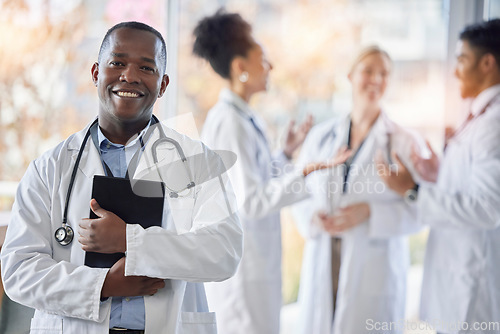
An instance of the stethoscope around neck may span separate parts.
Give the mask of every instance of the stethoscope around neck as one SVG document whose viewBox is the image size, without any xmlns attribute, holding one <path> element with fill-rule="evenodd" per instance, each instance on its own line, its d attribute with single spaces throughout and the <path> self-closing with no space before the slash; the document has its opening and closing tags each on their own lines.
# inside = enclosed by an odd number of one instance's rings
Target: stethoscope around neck
<svg viewBox="0 0 500 334">
<path fill-rule="evenodd" d="M 63 218 L 61 227 L 57 228 L 54 235 L 56 240 L 60 245 L 65 246 L 69 245 L 74 240 L 74 230 L 67 222 L 67 215 L 70 198 L 74 183 L 76 178 L 76 174 L 88 139 L 91 135 L 93 128 L 97 126 L 98 120 L 97 118 L 90 126 L 85 135 L 79 150 L 79 152 L 74 166 L 72 172 L 65 202 Z M 161 123 L 157 126 L 161 135 L 152 145 L 152 151 L 153 161 L 155 165 L 158 164 L 158 159 L 157 150 L 159 145 L 166 142 L 172 144 L 175 148 L 184 166 L 187 175 L 190 181 L 186 186 L 181 189 L 176 190 L 169 188 L 165 182 L 162 182 L 165 187 L 169 190 L 169 196 L 172 198 L 178 198 L 180 193 L 195 187 L 195 183 L 191 174 L 187 161 L 187 159 L 179 143 L 175 140 L 166 136 L 162 128 Z M 147 139 L 151 134 L 153 128 L 151 125 L 144 137 Z M 152 125 L 159 122 L 156 116 L 152 115 Z M 137 161 L 138 157 L 138 153 L 137 151 L 135 158 Z M 144 147 L 143 141 L 141 141 L 141 148 Z"/>
</svg>

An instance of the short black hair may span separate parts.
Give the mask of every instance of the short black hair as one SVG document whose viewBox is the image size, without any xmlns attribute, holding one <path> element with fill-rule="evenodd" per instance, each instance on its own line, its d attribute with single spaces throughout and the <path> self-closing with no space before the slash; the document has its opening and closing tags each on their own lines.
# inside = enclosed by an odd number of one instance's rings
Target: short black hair
<svg viewBox="0 0 500 334">
<path fill-rule="evenodd" d="M 101 62 L 101 58 L 104 51 L 109 45 L 109 38 L 112 32 L 120 28 L 127 28 L 146 31 L 150 32 L 157 36 L 160 40 L 162 45 L 161 47 L 160 60 L 162 68 L 164 73 L 166 71 L 167 59 L 166 43 L 163 37 L 160 32 L 148 25 L 140 22 L 132 21 L 127 22 L 122 22 L 115 25 L 109 29 L 104 37 L 99 50 L 98 62 Z"/>
<path fill-rule="evenodd" d="M 224 9 L 219 9 L 214 15 L 206 17 L 199 21 L 193 33 L 195 37 L 195 41 L 193 47 L 193 53 L 198 56 L 207 60 L 215 71 L 217 73 L 224 78 L 228 79 L 230 75 L 230 65 L 232 60 L 237 56 L 241 56 L 246 57 L 250 49 L 254 47 L 255 43 L 251 35 L 251 26 L 238 13 L 226 13 Z"/>
<path fill-rule="evenodd" d="M 477 50 L 480 56 L 490 52 L 494 57 L 498 66 L 500 67 L 500 19 L 496 18 L 491 20 L 469 25 L 463 29 L 459 36 L 460 40 L 468 42 L 472 48 Z"/>
</svg>

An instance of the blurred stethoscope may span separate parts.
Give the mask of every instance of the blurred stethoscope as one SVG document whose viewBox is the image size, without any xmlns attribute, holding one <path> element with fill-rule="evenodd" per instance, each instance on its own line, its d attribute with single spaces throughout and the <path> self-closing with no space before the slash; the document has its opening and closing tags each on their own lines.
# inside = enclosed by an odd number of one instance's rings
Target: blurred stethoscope
<svg viewBox="0 0 500 334">
<path fill-rule="evenodd" d="M 158 119 L 153 114 L 151 122 L 151 125 L 158 123 L 157 128 L 159 129 L 160 135 L 158 139 L 152 144 L 152 151 L 153 161 L 156 166 L 158 163 L 158 158 L 157 151 L 159 145 L 166 142 L 172 144 L 176 150 L 184 166 L 189 182 L 185 187 L 176 190 L 169 188 L 159 173 L 163 184 L 169 191 L 169 195 L 171 198 L 175 198 L 189 195 L 191 191 L 195 186 L 187 161 L 187 159 L 179 143 L 175 140 L 166 136 Z M 55 230 L 55 238 L 57 242 L 63 246 L 69 245 L 73 241 L 74 235 L 74 230 L 67 223 L 67 214 L 70 198 L 80 161 L 82 157 L 84 149 L 89 138 L 93 132 L 97 129 L 98 119 L 96 119 L 91 125 L 87 131 L 80 147 L 78 155 L 75 164 L 73 168 L 65 202 L 65 207 L 63 217 L 62 226 Z M 144 135 L 145 139 L 149 137 L 154 128 L 152 125 Z M 139 154 L 139 149 L 132 159 L 133 160 L 138 160 Z M 141 149 L 144 149 L 144 142 L 141 138 Z M 184 195 L 178 195 L 186 190 L 190 190 Z M 100 150 L 95 141 L 94 142 L 98 151 Z"/>
</svg>

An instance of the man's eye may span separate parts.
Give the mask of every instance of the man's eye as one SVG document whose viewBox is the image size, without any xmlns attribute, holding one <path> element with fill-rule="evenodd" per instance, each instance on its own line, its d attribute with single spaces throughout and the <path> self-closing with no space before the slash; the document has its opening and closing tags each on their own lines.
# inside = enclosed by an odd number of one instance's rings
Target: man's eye
<svg viewBox="0 0 500 334">
<path fill-rule="evenodd" d="M 148 71 L 154 72 L 154 69 L 150 67 L 146 66 L 143 66 L 142 69 Z"/>
<path fill-rule="evenodd" d="M 123 65 L 123 63 L 116 61 L 112 61 L 111 60 L 110 65 L 115 66 L 119 66 Z"/>
</svg>

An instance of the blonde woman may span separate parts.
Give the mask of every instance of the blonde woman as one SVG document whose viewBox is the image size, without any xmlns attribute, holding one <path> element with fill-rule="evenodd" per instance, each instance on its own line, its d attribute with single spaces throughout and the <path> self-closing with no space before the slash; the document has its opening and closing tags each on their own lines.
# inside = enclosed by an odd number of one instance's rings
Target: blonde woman
<svg viewBox="0 0 500 334">
<path fill-rule="evenodd" d="M 348 75 L 352 88 L 353 103 L 351 112 L 341 117 L 321 124 L 312 129 L 305 142 L 300 159 L 301 164 L 331 156 L 346 146 L 353 152 L 345 164 L 330 170 L 313 174 L 307 180 L 314 193 L 313 198 L 294 207 L 299 228 L 306 239 L 299 297 L 301 308 L 298 332 L 319 334 L 380 333 L 380 322 L 395 322 L 404 319 L 406 278 L 409 261 L 406 235 L 419 229 L 415 221 L 415 209 L 411 202 L 387 188 L 379 177 L 375 160 L 381 154 L 386 160 L 401 159 L 408 165 L 411 148 L 415 141 L 414 136 L 390 120 L 383 110 L 381 102 L 387 87 L 391 66 L 391 59 L 385 51 L 375 46 L 362 50 L 356 58 Z M 340 273 L 338 277 L 335 268 L 336 246 L 341 242 Z M 384 330 L 384 333 L 403 333 L 393 326 L 393 330 Z M 390 158 L 391 150 L 397 154 Z"/>
</svg>

